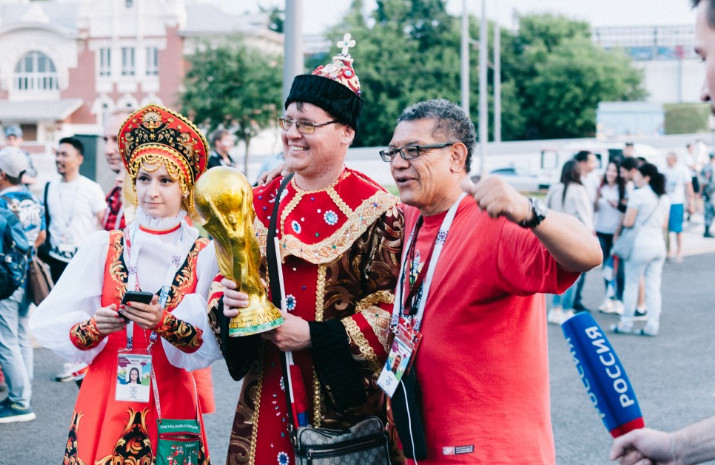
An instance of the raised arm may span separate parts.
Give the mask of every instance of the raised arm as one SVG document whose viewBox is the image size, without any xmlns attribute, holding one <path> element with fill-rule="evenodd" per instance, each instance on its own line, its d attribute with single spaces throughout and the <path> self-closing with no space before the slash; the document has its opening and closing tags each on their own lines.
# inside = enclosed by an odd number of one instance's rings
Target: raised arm
<svg viewBox="0 0 715 465">
<path fill-rule="evenodd" d="M 577 219 L 569 215 L 551 210 L 548 210 L 544 219 L 539 225 L 532 228 L 533 232 L 564 270 L 578 272 L 585 272 L 599 265 L 602 261 L 602 253 L 597 239 L 587 227 Z M 494 218 L 503 216 L 514 223 L 529 222 L 534 215 L 528 198 L 518 192 L 511 186 L 503 180 L 497 177 L 487 177 L 475 185 L 466 177 L 462 184 L 463 190 L 472 195 L 479 206 Z"/>
</svg>

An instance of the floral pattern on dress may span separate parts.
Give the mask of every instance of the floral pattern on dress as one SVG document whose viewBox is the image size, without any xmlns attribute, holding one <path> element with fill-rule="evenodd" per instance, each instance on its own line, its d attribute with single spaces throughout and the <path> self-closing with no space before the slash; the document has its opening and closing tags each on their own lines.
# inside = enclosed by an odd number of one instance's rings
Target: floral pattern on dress
<svg viewBox="0 0 715 465">
<path fill-rule="evenodd" d="M 338 216 L 334 211 L 330 210 L 329 210 L 324 213 L 324 220 L 328 225 L 332 226 L 338 223 Z"/>
<path fill-rule="evenodd" d="M 296 298 L 292 294 L 288 294 L 286 297 L 286 310 L 290 312 L 291 312 L 296 309 L 297 302 Z"/>
<path fill-rule="evenodd" d="M 296 234 L 300 234 L 302 230 L 302 228 L 299 222 L 294 220 L 291 224 L 292 229 Z"/>
</svg>

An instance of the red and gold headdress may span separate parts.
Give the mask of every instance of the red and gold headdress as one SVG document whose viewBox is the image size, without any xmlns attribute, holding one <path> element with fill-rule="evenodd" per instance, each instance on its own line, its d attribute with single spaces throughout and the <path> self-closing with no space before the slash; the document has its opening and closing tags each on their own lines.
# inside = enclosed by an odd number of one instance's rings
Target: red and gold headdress
<svg viewBox="0 0 715 465">
<path fill-rule="evenodd" d="M 150 172 L 156 169 L 163 163 L 171 176 L 180 181 L 182 192 L 188 195 L 199 176 L 205 171 L 208 157 L 208 143 L 199 129 L 184 116 L 158 105 L 148 105 L 131 114 L 119 130 L 118 141 L 120 153 L 133 185 L 140 167 Z"/>
</svg>

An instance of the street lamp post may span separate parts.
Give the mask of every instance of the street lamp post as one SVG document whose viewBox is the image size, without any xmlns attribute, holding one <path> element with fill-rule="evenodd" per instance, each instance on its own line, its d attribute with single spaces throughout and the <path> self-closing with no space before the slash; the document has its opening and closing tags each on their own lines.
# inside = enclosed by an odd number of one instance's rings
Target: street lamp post
<svg viewBox="0 0 715 465">
<path fill-rule="evenodd" d="M 285 7 L 284 38 L 284 56 L 283 79 L 283 102 L 287 99 L 293 80 L 295 76 L 303 73 L 303 67 L 302 20 L 302 0 L 286 0 Z"/>
<path fill-rule="evenodd" d="M 486 0 L 482 0 L 482 6 L 480 32 L 479 73 L 479 135 L 480 169 L 479 173 L 483 178 L 486 174 L 486 146 L 488 139 L 488 131 L 487 90 L 487 73 L 488 51 L 488 23 L 486 15 Z"/>
<path fill-rule="evenodd" d="M 470 40 L 469 33 L 469 17 L 467 9 L 467 0 L 462 0 L 462 7 L 461 38 L 461 52 L 460 56 L 461 60 L 461 102 L 462 108 L 468 117 L 470 113 L 469 104 L 469 44 Z"/>
</svg>

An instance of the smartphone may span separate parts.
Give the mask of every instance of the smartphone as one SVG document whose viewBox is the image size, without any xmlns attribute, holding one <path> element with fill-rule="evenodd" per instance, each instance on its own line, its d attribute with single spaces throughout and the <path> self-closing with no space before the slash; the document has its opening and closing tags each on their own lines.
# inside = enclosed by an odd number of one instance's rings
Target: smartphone
<svg viewBox="0 0 715 465">
<path fill-rule="evenodd" d="M 149 292 L 139 291 L 127 291 L 124 296 L 121 303 L 125 305 L 129 302 L 137 302 L 147 304 L 151 303 L 154 294 Z"/>
<path fill-rule="evenodd" d="M 121 304 L 122 307 L 129 302 L 136 302 L 150 304 L 154 294 L 149 292 L 137 291 L 127 291 L 122 299 Z M 129 322 L 129 318 L 123 314 L 124 313 L 119 312 L 119 316 L 123 318 L 125 322 Z"/>
</svg>

